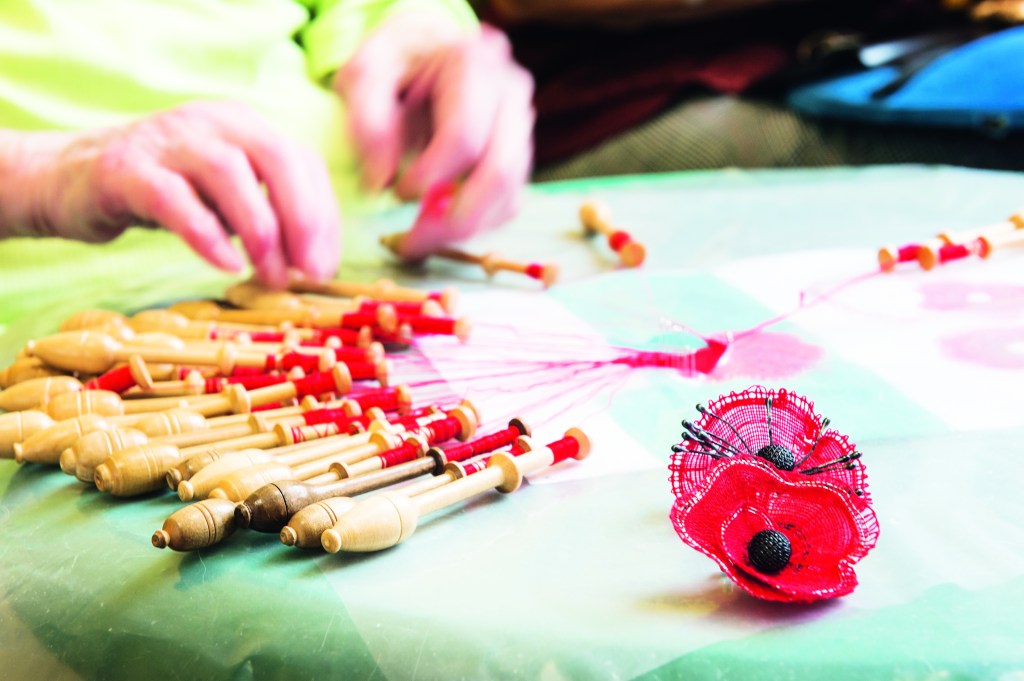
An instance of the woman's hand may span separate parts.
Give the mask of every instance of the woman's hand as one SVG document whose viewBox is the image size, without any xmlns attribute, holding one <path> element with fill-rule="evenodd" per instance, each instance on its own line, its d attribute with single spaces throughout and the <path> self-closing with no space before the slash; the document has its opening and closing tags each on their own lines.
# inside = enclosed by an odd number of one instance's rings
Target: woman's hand
<svg viewBox="0 0 1024 681">
<path fill-rule="evenodd" d="M 347 101 L 353 137 L 363 161 L 365 185 L 378 190 L 391 185 L 404 200 L 419 197 L 436 185 L 456 182 L 460 186 L 443 220 L 425 211 L 404 239 L 402 256 L 418 258 L 446 243 L 468 237 L 481 230 L 497 226 L 516 213 L 531 167 L 534 113 L 531 102 L 533 87 L 532 77 L 513 61 L 506 36 L 488 26 L 468 36 L 435 15 L 407 13 L 393 17 L 375 31 L 334 79 L 335 90 Z"/>
<path fill-rule="evenodd" d="M 289 266 L 319 280 L 334 275 L 340 259 L 340 217 L 323 160 L 273 130 L 256 112 L 244 105 L 228 102 L 193 103 L 119 127 L 79 133 L 0 133 L 0 234 L 58 236 L 92 242 L 108 241 L 135 224 L 156 224 L 180 235 L 199 255 L 220 268 L 237 272 L 245 261 L 228 238 L 237 233 L 260 279 L 272 287 L 286 286 Z"/>
</svg>

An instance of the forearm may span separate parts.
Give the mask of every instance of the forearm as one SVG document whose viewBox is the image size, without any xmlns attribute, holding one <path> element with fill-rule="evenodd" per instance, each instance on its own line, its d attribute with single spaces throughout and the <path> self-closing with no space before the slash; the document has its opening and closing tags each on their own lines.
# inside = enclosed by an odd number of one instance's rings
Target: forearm
<svg viewBox="0 0 1024 681">
<path fill-rule="evenodd" d="M 62 132 L 25 132 L 0 129 L 0 238 L 27 236 L 57 236 L 56 221 L 47 212 L 47 207 L 57 203 L 54 199 L 63 192 L 73 191 L 66 180 L 67 174 L 54 163 L 72 141 L 74 134 Z"/>
</svg>

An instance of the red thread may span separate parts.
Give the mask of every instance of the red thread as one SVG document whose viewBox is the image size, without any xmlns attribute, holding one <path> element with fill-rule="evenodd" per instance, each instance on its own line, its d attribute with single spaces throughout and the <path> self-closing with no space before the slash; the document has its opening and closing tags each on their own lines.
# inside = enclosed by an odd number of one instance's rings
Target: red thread
<svg viewBox="0 0 1024 681">
<path fill-rule="evenodd" d="M 286 375 L 278 374 L 255 374 L 253 375 L 232 376 L 223 380 L 227 383 L 241 385 L 248 390 L 260 388 L 287 382 L 289 380 Z M 211 385 L 211 379 L 207 379 L 207 386 Z M 210 392 L 219 392 L 219 390 L 214 390 Z M 220 390 L 224 389 L 222 384 Z"/>
<path fill-rule="evenodd" d="M 421 430 L 427 440 L 429 445 L 434 445 L 442 443 L 455 438 L 462 432 L 462 427 L 458 419 L 454 417 L 447 417 L 447 418 L 427 424 Z"/>
<path fill-rule="evenodd" d="M 333 409 L 325 408 L 304 412 L 302 415 L 306 425 L 314 425 L 326 423 L 333 423 L 344 429 L 353 422 L 355 418 L 346 413 L 343 408 Z"/>
<path fill-rule="evenodd" d="M 544 266 L 538 263 L 531 263 L 526 266 L 524 273 L 528 276 L 537 280 L 541 280 L 543 278 Z"/>
<path fill-rule="evenodd" d="M 373 327 L 377 321 L 377 315 L 374 313 L 356 312 L 344 313 L 340 318 L 340 326 L 344 328 L 357 330 L 365 326 Z"/>
<path fill-rule="evenodd" d="M 376 315 L 378 308 L 383 305 L 387 305 L 393 308 L 397 314 L 403 314 L 418 315 L 423 314 L 423 302 L 390 302 L 370 299 L 362 301 L 360 305 L 359 311 L 363 313 Z"/>
<path fill-rule="evenodd" d="M 579 452 L 579 443 L 575 438 L 569 437 L 564 437 L 556 441 L 548 444 L 547 446 L 552 452 L 554 456 L 552 465 L 570 458 L 574 458 Z"/>
<path fill-rule="evenodd" d="M 311 339 L 302 343 L 304 345 L 309 344 L 317 346 L 322 346 L 330 338 L 337 338 L 341 341 L 343 345 L 352 347 L 360 345 L 359 329 L 353 329 L 341 327 L 323 327 L 315 330 Z"/>
<path fill-rule="evenodd" d="M 918 244 L 908 244 L 899 248 L 897 252 L 897 261 L 898 263 L 917 261 L 922 246 Z"/>
<path fill-rule="evenodd" d="M 617 230 L 608 236 L 608 243 L 612 250 L 617 252 L 619 251 L 632 241 L 632 237 L 626 232 L 621 230 Z"/>
<path fill-rule="evenodd" d="M 315 372 L 302 379 L 293 382 L 298 397 L 304 397 L 308 395 L 319 395 L 329 393 L 333 393 L 338 390 L 332 372 Z"/>
<path fill-rule="evenodd" d="M 941 264 L 948 262 L 965 258 L 971 255 L 972 251 L 969 246 L 962 244 L 943 244 L 938 251 L 938 262 Z"/>
<path fill-rule="evenodd" d="M 263 372 L 268 372 L 277 370 L 279 368 L 278 363 L 278 359 L 276 355 L 272 354 L 268 354 L 265 358 L 265 362 L 263 368 Z"/>
<path fill-rule="evenodd" d="M 266 343 L 278 343 L 286 341 L 286 336 L 285 332 L 272 332 L 264 331 L 262 332 L 247 332 L 247 334 L 253 342 Z M 226 335 L 222 330 L 221 334 Z M 237 336 L 237 332 L 234 336 L 228 336 L 231 337 Z"/>
<path fill-rule="evenodd" d="M 351 399 L 359 404 L 363 411 L 365 411 L 373 407 L 377 407 L 386 412 L 398 412 L 408 410 L 409 406 L 409 402 L 401 402 L 399 395 L 398 387 L 392 387 L 361 393 L 351 396 Z"/>
<path fill-rule="evenodd" d="M 387 468 L 419 458 L 421 448 L 416 443 L 410 442 L 405 442 L 399 446 L 386 451 L 378 455 L 383 468 Z"/>
<path fill-rule="evenodd" d="M 490 435 L 485 436 L 469 442 L 457 444 L 443 449 L 447 461 L 464 461 L 477 455 L 492 452 L 503 447 L 513 444 L 522 433 L 518 428 L 509 427 Z"/>
<path fill-rule="evenodd" d="M 222 377 L 210 377 L 205 380 L 204 391 L 207 394 L 213 394 L 221 392 L 227 385 L 227 380 Z M 242 376 L 237 378 L 243 378 Z"/>
<path fill-rule="evenodd" d="M 296 367 L 301 367 L 307 373 L 319 370 L 321 359 L 319 355 L 296 352 L 290 352 L 283 355 L 278 358 L 278 369 L 286 371 Z"/>
<path fill-rule="evenodd" d="M 369 348 L 359 347 L 340 347 L 334 349 L 335 359 L 340 362 L 357 361 L 370 361 L 376 357 Z"/>
<path fill-rule="evenodd" d="M 122 393 L 137 385 L 137 381 L 132 374 L 129 365 L 123 365 L 86 382 L 83 387 L 88 390 L 105 390 Z"/>
<path fill-rule="evenodd" d="M 466 476 L 472 475 L 486 469 L 491 457 L 489 457 L 484 457 L 477 461 L 470 462 L 463 464 L 463 470 Z"/>
<path fill-rule="evenodd" d="M 355 380 L 373 380 L 377 378 L 378 368 L 378 364 L 364 361 L 347 360 L 343 362 L 347 367 L 352 379 Z"/>
<path fill-rule="evenodd" d="M 456 319 L 449 317 L 430 317 L 422 315 L 404 315 L 399 317 L 400 324 L 404 323 L 409 325 L 414 333 L 421 334 L 436 334 L 453 335 L 455 331 Z"/>
</svg>

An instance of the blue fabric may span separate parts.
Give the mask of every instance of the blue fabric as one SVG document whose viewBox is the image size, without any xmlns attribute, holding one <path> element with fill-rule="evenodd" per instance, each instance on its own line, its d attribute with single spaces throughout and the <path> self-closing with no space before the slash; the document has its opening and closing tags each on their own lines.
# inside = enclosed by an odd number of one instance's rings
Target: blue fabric
<svg viewBox="0 0 1024 681">
<path fill-rule="evenodd" d="M 800 88 L 791 93 L 790 105 L 805 113 L 818 116 L 860 120 L 875 123 L 976 128 L 995 135 L 1024 127 L 1024 27 L 1017 27 L 984 37 L 942 55 L 915 74 L 903 86 L 887 97 L 873 99 L 872 94 L 901 76 L 898 68 L 887 66 Z"/>
</svg>

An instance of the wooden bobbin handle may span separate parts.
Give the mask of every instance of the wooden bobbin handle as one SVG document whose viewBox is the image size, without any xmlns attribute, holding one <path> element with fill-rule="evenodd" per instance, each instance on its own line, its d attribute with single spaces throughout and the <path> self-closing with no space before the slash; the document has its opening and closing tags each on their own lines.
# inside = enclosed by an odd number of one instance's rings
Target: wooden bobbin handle
<svg viewBox="0 0 1024 681">
<path fill-rule="evenodd" d="M 67 393 L 81 391 L 83 387 L 82 383 L 74 377 L 66 376 L 55 376 L 34 378 L 14 385 L 0 392 L 0 411 L 19 411 L 42 407 L 54 397 Z"/>
<path fill-rule="evenodd" d="M 152 535 L 152 544 L 157 548 L 170 548 L 176 551 L 189 551 L 204 548 L 220 542 L 232 534 L 235 530 L 234 515 L 235 503 L 222 499 L 207 499 L 180 509 L 167 518 L 162 527 Z"/>
</svg>

